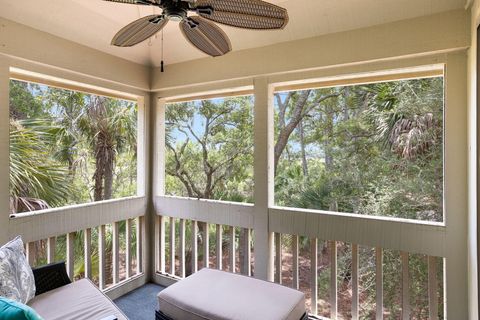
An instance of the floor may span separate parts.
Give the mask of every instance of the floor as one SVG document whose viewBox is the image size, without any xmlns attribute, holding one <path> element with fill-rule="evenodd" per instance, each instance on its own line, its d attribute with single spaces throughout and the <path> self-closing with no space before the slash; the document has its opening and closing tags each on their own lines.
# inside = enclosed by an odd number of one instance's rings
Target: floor
<svg viewBox="0 0 480 320">
<path fill-rule="evenodd" d="M 130 320 L 150 320 L 155 319 L 155 311 L 158 307 L 157 299 L 156 297 L 159 292 L 165 288 L 155 284 L 147 284 L 113 301 L 121 309 Z"/>
</svg>

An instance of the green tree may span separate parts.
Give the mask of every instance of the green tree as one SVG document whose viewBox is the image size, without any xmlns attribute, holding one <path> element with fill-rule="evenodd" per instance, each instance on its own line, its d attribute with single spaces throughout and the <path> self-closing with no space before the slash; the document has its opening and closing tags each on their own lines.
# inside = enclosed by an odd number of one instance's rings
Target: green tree
<svg viewBox="0 0 480 320">
<path fill-rule="evenodd" d="M 237 98 L 197 101 L 171 105 L 167 109 L 167 140 L 166 144 L 167 150 L 166 173 L 178 183 L 175 189 L 173 184 L 167 185 L 167 192 L 183 196 L 210 199 L 215 198 L 225 200 L 236 198 L 240 195 L 244 200 L 251 199 L 253 185 L 253 138 L 252 97 L 237 97 Z"/>
<path fill-rule="evenodd" d="M 29 83 L 21 81 L 11 80 L 10 84 L 9 107 L 10 119 L 15 120 L 20 120 L 40 118 L 45 118 L 48 114 L 44 111 L 42 99 L 42 87 L 33 83 Z"/>
<path fill-rule="evenodd" d="M 126 149 L 136 150 L 136 110 L 134 104 L 106 98 L 99 96 L 89 96 L 86 110 L 79 121 L 79 129 L 90 141 L 92 153 L 95 160 L 95 171 L 93 176 L 94 184 L 94 201 L 112 199 L 115 163 L 118 154 Z"/>
</svg>

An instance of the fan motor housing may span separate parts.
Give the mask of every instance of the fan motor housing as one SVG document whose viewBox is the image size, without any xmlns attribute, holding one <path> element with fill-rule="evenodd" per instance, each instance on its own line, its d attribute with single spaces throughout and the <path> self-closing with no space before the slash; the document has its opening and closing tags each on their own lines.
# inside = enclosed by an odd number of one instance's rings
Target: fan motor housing
<svg viewBox="0 0 480 320">
<path fill-rule="evenodd" d="M 162 1 L 162 5 L 163 13 L 169 20 L 174 21 L 180 21 L 186 18 L 187 16 L 188 4 L 182 1 L 177 2 L 171 1 Z"/>
</svg>

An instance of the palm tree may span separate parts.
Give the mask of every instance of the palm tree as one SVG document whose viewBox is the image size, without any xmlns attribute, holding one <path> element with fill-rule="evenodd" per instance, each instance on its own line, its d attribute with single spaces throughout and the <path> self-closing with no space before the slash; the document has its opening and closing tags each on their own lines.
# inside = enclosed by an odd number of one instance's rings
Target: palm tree
<svg viewBox="0 0 480 320">
<path fill-rule="evenodd" d="M 376 125 L 378 138 L 389 148 L 400 157 L 406 159 L 412 159 L 430 152 L 433 146 L 441 144 L 442 134 L 442 127 L 443 83 L 443 78 L 423 79 L 411 81 L 398 81 L 390 83 L 381 83 L 363 87 L 364 91 L 363 98 L 370 101 L 367 114 Z"/>
<path fill-rule="evenodd" d="M 42 209 L 65 204 L 69 193 L 69 187 L 65 177 L 69 172 L 61 165 L 52 160 L 49 156 L 49 147 L 55 134 L 56 127 L 41 120 L 10 120 L 10 213 L 14 213 Z"/>
<path fill-rule="evenodd" d="M 95 160 L 95 172 L 93 176 L 94 182 L 94 201 L 108 200 L 112 198 L 112 189 L 114 174 L 114 167 L 118 153 L 128 149 L 136 156 L 136 109 L 133 103 L 96 96 L 90 96 L 89 104 L 86 111 L 79 121 L 79 127 L 83 134 L 88 137 L 92 146 L 93 153 Z"/>
<path fill-rule="evenodd" d="M 73 179 L 74 176 L 76 163 L 79 157 L 79 144 L 82 139 L 81 134 L 78 129 L 78 122 L 85 111 L 85 94 L 80 92 L 73 91 L 55 88 L 48 88 L 44 97 L 45 103 L 51 111 L 59 128 L 56 134 L 56 145 L 54 157 L 61 162 L 68 164 L 69 173 Z"/>
</svg>

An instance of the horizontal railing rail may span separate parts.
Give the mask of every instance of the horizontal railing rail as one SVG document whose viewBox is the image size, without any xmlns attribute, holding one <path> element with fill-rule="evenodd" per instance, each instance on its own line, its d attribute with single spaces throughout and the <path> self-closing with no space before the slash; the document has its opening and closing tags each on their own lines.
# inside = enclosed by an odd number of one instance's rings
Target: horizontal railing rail
<svg viewBox="0 0 480 320">
<path fill-rule="evenodd" d="M 274 207 L 269 209 L 269 231 L 275 232 L 321 238 L 360 244 L 372 247 L 379 247 L 415 253 L 437 256 L 446 256 L 446 228 L 442 223 L 423 221 L 416 221 L 386 217 L 369 216 L 363 215 L 338 213 L 294 208 Z"/>
<path fill-rule="evenodd" d="M 155 209 L 158 215 L 164 215 L 172 217 L 190 219 L 200 221 L 206 221 L 210 223 L 217 224 L 228 225 L 246 228 L 253 228 L 253 214 L 254 208 L 253 204 L 201 199 L 168 196 L 157 196 L 155 199 Z"/>
<path fill-rule="evenodd" d="M 113 221 L 120 221 L 144 215 L 147 207 L 147 201 L 145 197 L 131 197 L 125 198 L 70 206 L 45 210 L 22 214 L 18 214 L 10 218 L 8 231 L 11 238 L 16 236 L 21 235 L 25 242 L 29 242 L 48 238 L 54 236 L 61 235 L 98 226 L 103 224 L 107 224 Z"/>
</svg>

